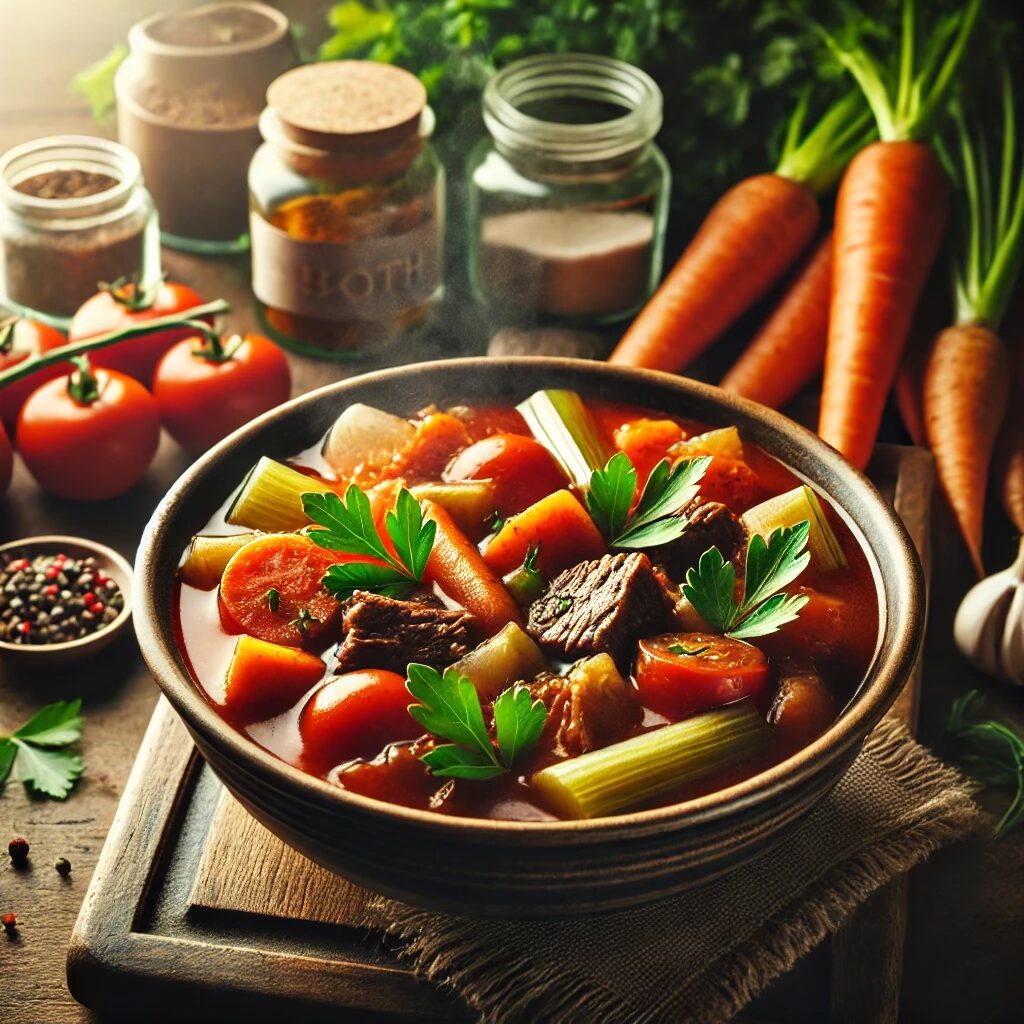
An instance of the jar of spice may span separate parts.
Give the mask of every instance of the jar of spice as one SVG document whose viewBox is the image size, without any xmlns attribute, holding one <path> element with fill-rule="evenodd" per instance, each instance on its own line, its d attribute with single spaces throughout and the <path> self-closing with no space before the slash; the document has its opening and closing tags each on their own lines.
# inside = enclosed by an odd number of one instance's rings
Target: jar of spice
<svg viewBox="0 0 1024 1024">
<path fill-rule="evenodd" d="M 444 226 L 443 171 L 429 142 L 434 122 L 421 82 L 404 69 L 369 61 L 346 61 L 298 67 L 271 84 L 259 126 L 265 141 L 253 159 L 249 174 L 253 288 L 267 330 L 283 343 L 307 352 L 331 358 L 347 358 L 381 349 L 426 320 L 442 292 L 442 253 Z"/>
<path fill-rule="evenodd" d="M 129 33 L 130 54 L 118 70 L 115 81 L 119 139 L 138 155 L 159 211 L 165 245 L 193 252 L 232 252 L 247 247 L 248 213 L 246 183 L 248 166 L 261 141 L 257 125 L 268 83 L 298 63 L 286 16 L 275 8 L 247 0 L 231 0 L 152 16 L 134 25 Z"/>
<path fill-rule="evenodd" d="M 156 283 L 161 275 L 158 220 L 154 204 L 144 185 L 139 161 L 131 151 L 116 142 L 84 136 L 59 136 L 35 140 L 19 146 L 0 157 L 0 303 L 19 313 L 64 327 L 81 304 L 96 291 L 98 283 L 130 276 L 144 288 Z"/>
<path fill-rule="evenodd" d="M 645 72 L 616 59 L 582 54 L 557 54 L 524 58 L 490 78 L 483 95 L 483 117 L 490 136 L 475 149 L 469 164 L 470 278 L 477 299 L 512 322 L 603 323 L 630 317 L 650 295 L 660 275 L 670 175 L 666 159 L 653 141 L 662 121 L 662 93 Z"/>
</svg>

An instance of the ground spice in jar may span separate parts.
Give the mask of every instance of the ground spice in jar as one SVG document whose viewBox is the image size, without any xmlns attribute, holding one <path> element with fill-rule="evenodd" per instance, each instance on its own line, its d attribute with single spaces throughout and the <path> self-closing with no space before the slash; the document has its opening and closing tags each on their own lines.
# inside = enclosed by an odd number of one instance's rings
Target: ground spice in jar
<svg viewBox="0 0 1024 1024">
<path fill-rule="evenodd" d="M 124 597 L 117 583 L 103 572 L 95 558 L 76 559 L 64 554 L 19 556 L 9 559 L 0 571 L 0 640 L 25 646 L 64 643 L 93 634 L 113 623 L 124 609 Z"/>
<path fill-rule="evenodd" d="M 54 170 L 34 175 L 16 185 L 15 190 L 23 194 L 44 199 L 71 199 L 92 196 L 108 190 L 117 184 L 117 179 L 107 174 L 73 168 L 74 169 Z"/>
</svg>

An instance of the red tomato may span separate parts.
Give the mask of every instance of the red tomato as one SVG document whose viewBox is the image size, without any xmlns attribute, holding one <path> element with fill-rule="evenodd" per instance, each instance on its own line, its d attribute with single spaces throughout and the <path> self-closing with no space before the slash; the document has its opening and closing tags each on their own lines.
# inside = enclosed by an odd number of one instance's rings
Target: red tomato
<svg viewBox="0 0 1024 1024">
<path fill-rule="evenodd" d="M 303 743 L 303 757 L 323 770 L 357 758 L 372 758 L 391 742 L 414 739 L 424 732 L 406 710 L 412 701 L 401 675 L 386 670 L 362 670 L 339 675 L 317 690 L 310 698 L 301 712 L 299 725 Z"/>
<path fill-rule="evenodd" d="M 152 461 L 159 442 L 160 425 L 156 401 L 138 382 L 113 370 L 89 371 L 84 377 L 77 369 L 71 376 L 49 381 L 33 392 L 23 406 L 17 426 L 16 445 L 28 469 L 45 490 L 60 497 L 81 500 L 105 500 L 125 492 L 141 478 Z M 89 381 L 95 389 L 89 394 Z"/>
<path fill-rule="evenodd" d="M 290 396 L 291 382 L 289 364 L 282 350 L 266 337 L 247 334 L 243 339 L 230 338 L 223 341 L 227 358 L 216 358 L 196 353 L 210 350 L 199 337 L 189 337 L 177 343 L 163 356 L 156 370 L 153 391 L 164 427 L 183 447 L 196 452 L 204 451 L 252 419 L 287 400 Z"/>
<path fill-rule="evenodd" d="M 707 633 L 681 633 L 662 635 L 640 641 L 636 667 L 637 688 L 642 702 L 645 706 L 673 720 L 680 720 L 698 712 L 719 707 L 745 697 L 757 699 L 765 690 L 769 681 L 769 665 L 767 657 L 757 648 L 742 641 Z"/>
<path fill-rule="evenodd" d="M 56 329 L 38 321 L 22 318 L 15 318 L 0 324 L 0 372 L 12 368 L 30 356 L 40 354 L 67 344 L 65 337 Z M 64 376 L 67 367 L 54 365 L 39 370 L 26 377 L 0 389 L 0 420 L 13 432 L 17 422 L 18 414 L 27 397 L 37 388 L 48 380 Z"/>
<path fill-rule="evenodd" d="M 522 511 L 542 498 L 567 486 L 567 478 L 555 459 L 545 447 L 531 437 L 515 434 L 497 434 L 483 439 L 467 447 L 451 461 L 444 473 L 444 479 L 450 481 L 492 479 L 496 488 L 496 509 L 504 518 Z"/>
<path fill-rule="evenodd" d="M 0 496 L 4 495 L 10 483 L 13 470 L 13 453 L 7 433 L 0 422 Z"/>
<path fill-rule="evenodd" d="M 160 317 L 178 314 L 203 303 L 203 298 L 190 287 L 178 283 L 162 283 L 148 304 L 137 308 L 134 304 L 134 286 L 130 284 L 98 292 L 84 303 L 74 315 L 69 328 L 69 341 L 80 341 Z M 94 365 L 118 370 L 149 386 L 161 357 L 176 342 L 195 333 L 194 328 L 182 327 L 162 331 L 109 346 L 92 353 Z"/>
</svg>

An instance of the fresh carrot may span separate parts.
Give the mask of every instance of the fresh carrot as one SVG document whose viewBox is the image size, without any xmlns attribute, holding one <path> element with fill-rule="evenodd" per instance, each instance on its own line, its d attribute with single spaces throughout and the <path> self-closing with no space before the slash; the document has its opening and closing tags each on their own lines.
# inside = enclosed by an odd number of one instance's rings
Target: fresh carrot
<svg viewBox="0 0 1024 1024">
<path fill-rule="evenodd" d="M 744 353 L 722 380 L 721 387 L 725 390 L 777 409 L 787 404 L 822 371 L 827 336 L 833 264 L 832 253 L 832 236 L 830 232 L 812 251 L 783 297 Z"/>
<path fill-rule="evenodd" d="M 224 706 L 231 715 L 243 724 L 264 720 L 283 712 L 295 704 L 324 674 L 325 664 L 315 655 L 296 648 L 269 643 L 251 636 L 243 635 L 237 641 L 227 674 L 224 695 Z"/>
<path fill-rule="evenodd" d="M 421 501 L 425 517 L 437 524 L 434 545 L 427 563 L 424 577 L 428 582 L 435 583 L 449 596 L 478 618 L 487 636 L 494 635 L 510 622 L 522 623 L 519 608 L 512 596 L 472 542 L 461 532 L 448 511 L 432 500 Z"/>
<path fill-rule="evenodd" d="M 914 73 L 914 0 L 903 0 L 903 35 L 898 73 L 891 77 L 863 49 L 835 51 L 861 86 L 875 116 L 881 141 L 864 148 L 850 163 L 838 192 L 834 235 L 834 273 L 818 433 L 862 470 L 871 456 L 888 393 L 895 378 L 915 310 L 943 237 L 949 202 L 949 185 L 937 154 L 922 138 L 927 138 L 946 103 L 949 87 L 959 66 L 978 15 L 981 0 L 970 0 L 949 31 L 949 23 L 942 23 L 928 47 L 923 69 Z M 890 94 L 889 78 L 899 83 L 895 97 Z"/>
<path fill-rule="evenodd" d="M 865 141 L 863 103 L 855 94 L 834 105 L 801 143 L 799 138 L 807 108 L 807 97 L 800 102 L 792 120 L 783 155 L 774 173 L 753 176 L 738 183 L 715 204 L 691 243 L 609 357 L 611 363 L 674 371 L 682 369 L 771 289 L 813 239 L 821 219 L 816 195 L 832 187 L 852 153 Z"/>
<path fill-rule="evenodd" d="M 256 538 L 237 551 L 228 562 L 221 579 L 219 597 L 222 617 L 229 628 L 275 644 L 298 647 L 335 626 L 340 614 L 340 602 L 321 585 L 327 567 L 345 558 L 338 553 L 324 550 L 305 537 L 297 534 L 271 534 Z"/>
<path fill-rule="evenodd" d="M 980 128 L 969 130 L 966 113 L 959 106 L 954 110 L 959 142 L 959 162 L 948 161 L 961 198 L 963 255 L 955 262 L 956 324 L 938 334 L 929 356 L 924 381 L 924 411 L 927 436 L 935 458 L 939 481 L 954 513 L 978 574 L 983 576 L 982 539 L 985 498 L 990 461 L 1010 395 L 1012 371 L 1007 350 L 996 333 L 1005 313 L 1024 253 L 1024 161 L 1017 152 L 1013 88 L 1008 70 L 1003 66 L 1003 94 L 1002 143 L 998 157 L 1000 180 L 993 187 L 983 117 L 972 119 Z"/>
<path fill-rule="evenodd" d="M 494 571 L 504 575 L 522 566 L 529 548 L 538 547 L 537 567 L 548 581 L 565 569 L 580 562 L 601 557 L 606 551 L 605 540 L 589 515 L 575 496 L 567 490 L 560 490 L 542 499 L 519 514 L 509 519 L 487 546 L 484 557 Z"/>
</svg>

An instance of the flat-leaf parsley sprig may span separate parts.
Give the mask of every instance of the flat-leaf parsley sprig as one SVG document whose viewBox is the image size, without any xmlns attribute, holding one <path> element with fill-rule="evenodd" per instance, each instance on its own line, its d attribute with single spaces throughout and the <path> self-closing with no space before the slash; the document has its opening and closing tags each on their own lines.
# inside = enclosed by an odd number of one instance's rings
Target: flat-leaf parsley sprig
<svg viewBox="0 0 1024 1024">
<path fill-rule="evenodd" d="M 711 458 L 706 456 L 682 460 L 672 467 L 667 459 L 662 459 L 650 473 L 637 506 L 630 516 L 630 510 L 637 485 L 637 471 L 625 452 L 618 452 L 609 459 L 604 468 L 592 474 L 586 500 L 591 517 L 613 548 L 634 549 L 657 546 L 677 539 L 688 528 L 688 519 L 678 514 L 696 495 Z"/>
<path fill-rule="evenodd" d="M 332 492 L 302 494 L 304 512 L 312 522 L 322 528 L 309 530 L 308 536 L 316 544 L 325 549 L 375 560 L 370 562 L 347 562 L 330 566 L 323 580 L 324 586 L 340 600 L 348 599 L 357 590 L 373 591 L 391 597 L 405 597 L 422 578 L 434 543 L 436 523 L 424 519 L 420 504 L 405 487 L 399 492 L 394 511 L 389 511 L 385 520 L 385 528 L 395 550 L 395 556 L 385 546 L 374 521 L 368 496 L 354 483 L 348 489 L 344 499 Z"/>
<path fill-rule="evenodd" d="M 808 599 L 806 595 L 789 595 L 779 592 L 803 572 L 810 560 L 810 553 L 805 550 L 809 535 L 809 522 L 805 520 L 792 526 L 778 528 L 766 539 L 755 533 L 748 542 L 742 598 L 736 599 L 736 579 L 734 566 L 725 560 L 716 546 L 704 552 L 696 568 L 688 570 L 683 589 L 684 595 L 710 627 L 736 639 L 747 639 L 775 632 L 783 625 L 796 619 Z"/>
<path fill-rule="evenodd" d="M 494 741 L 486 725 L 479 696 L 470 679 L 450 667 L 443 674 L 429 666 L 415 663 L 408 666 L 407 690 L 419 703 L 408 706 L 411 717 L 429 733 L 452 742 L 434 748 L 420 758 L 434 775 L 477 780 L 490 779 L 509 771 L 535 748 L 545 724 L 547 712 L 543 702 L 533 699 L 526 685 L 518 684 L 503 691 L 493 703 Z"/>
<path fill-rule="evenodd" d="M 81 712 L 81 699 L 69 702 L 61 701 L 46 706 L 10 736 L 0 736 L 0 787 L 6 780 L 17 761 L 17 778 L 28 786 L 31 792 L 64 800 L 85 769 L 81 755 L 66 749 L 81 738 L 83 727 Z"/>
</svg>

